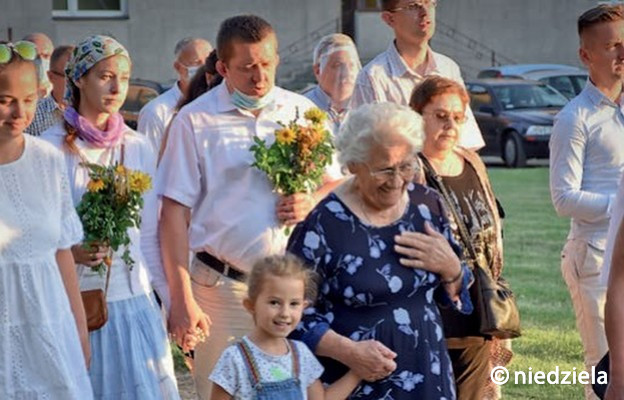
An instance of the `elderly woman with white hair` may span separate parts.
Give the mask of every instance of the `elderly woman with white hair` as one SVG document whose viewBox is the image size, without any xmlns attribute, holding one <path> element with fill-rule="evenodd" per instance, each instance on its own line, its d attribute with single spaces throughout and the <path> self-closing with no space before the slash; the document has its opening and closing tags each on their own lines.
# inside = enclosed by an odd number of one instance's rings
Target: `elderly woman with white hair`
<svg viewBox="0 0 624 400">
<path fill-rule="evenodd" d="M 471 271 L 459 259 L 459 248 L 453 239 L 439 196 L 435 192 L 412 182 L 420 168 L 417 153 L 421 150 L 424 136 L 422 118 L 407 107 L 391 103 L 367 104 L 352 112 L 343 125 L 337 140 L 340 162 L 352 175 L 324 199 L 294 231 L 287 250 L 304 259 L 319 276 L 319 297 L 314 307 L 308 308 L 294 336 L 304 341 L 322 360 L 325 367 L 324 382 L 330 383 L 338 379 L 350 368 L 365 380 L 350 397 L 361 399 L 456 399 L 452 368 L 445 344 L 438 303 L 447 304 L 465 313 L 471 313 L 472 307 L 467 289 L 472 279 Z"/>
<path fill-rule="evenodd" d="M 337 132 L 350 107 L 350 101 L 355 85 L 355 80 L 361 68 L 359 56 L 353 40 L 347 35 L 335 33 L 323 37 L 316 46 L 313 53 L 313 71 L 318 84 L 303 94 L 312 101 L 321 109 L 327 113 L 333 124 L 334 132 Z"/>
</svg>

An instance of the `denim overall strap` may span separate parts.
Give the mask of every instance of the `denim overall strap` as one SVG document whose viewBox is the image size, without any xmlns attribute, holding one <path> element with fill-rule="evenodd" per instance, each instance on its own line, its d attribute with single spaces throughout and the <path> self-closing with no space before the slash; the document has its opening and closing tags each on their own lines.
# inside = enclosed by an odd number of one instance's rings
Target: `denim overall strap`
<svg viewBox="0 0 624 400">
<path fill-rule="evenodd" d="M 243 339 L 236 344 L 242 356 L 246 366 L 248 372 L 252 381 L 252 386 L 255 387 L 260 383 L 260 375 L 256 364 L 250 349 Z"/>
<path fill-rule="evenodd" d="M 292 340 L 288 339 L 288 341 L 291 351 L 293 359 L 293 370 L 292 374 L 293 378 L 299 379 L 300 367 L 299 353 L 297 348 L 295 344 Z"/>
<path fill-rule="evenodd" d="M 290 348 L 293 359 L 292 366 L 292 377 L 283 381 L 271 382 L 265 382 L 261 381 L 261 377 L 256 363 L 248 344 L 242 339 L 237 345 L 242 355 L 251 379 L 255 393 L 253 399 L 256 400 L 303 400 L 304 396 L 300 385 L 299 374 L 299 354 L 293 342 L 287 341 Z"/>
</svg>

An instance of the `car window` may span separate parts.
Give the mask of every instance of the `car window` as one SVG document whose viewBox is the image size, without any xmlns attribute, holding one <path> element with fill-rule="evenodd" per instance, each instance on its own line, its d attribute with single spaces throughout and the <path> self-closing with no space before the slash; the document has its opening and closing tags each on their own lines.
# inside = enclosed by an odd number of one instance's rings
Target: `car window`
<svg viewBox="0 0 624 400">
<path fill-rule="evenodd" d="M 494 86 L 493 91 L 504 109 L 538 108 L 557 107 L 562 107 L 567 103 L 568 99 L 564 96 L 552 88 L 546 85 L 538 85 L 524 84 L 522 85 Z"/>
<path fill-rule="evenodd" d="M 478 111 L 481 106 L 487 106 L 492 107 L 492 100 L 491 96 L 486 87 L 477 85 L 469 85 L 468 89 L 470 97 L 470 106 L 472 110 Z"/>
<path fill-rule="evenodd" d="M 577 96 L 581 91 L 582 91 L 586 84 L 588 77 L 587 75 L 575 75 L 570 77 L 575 87 L 575 92 Z"/>
<path fill-rule="evenodd" d="M 139 110 L 146 104 L 150 101 L 155 98 L 159 95 L 157 91 L 154 89 L 146 87 L 144 87 L 141 91 L 137 99 L 137 102 L 139 106 Z"/>
<path fill-rule="evenodd" d="M 570 76 L 557 76 L 553 77 L 547 78 L 540 80 L 545 83 L 548 84 L 557 90 L 569 99 L 575 97 L 577 93 L 576 92 L 572 81 Z"/>
<path fill-rule="evenodd" d="M 128 90 L 128 94 L 125 102 L 122 107 L 123 111 L 134 112 L 139 112 L 143 106 L 153 99 L 158 96 L 158 92 L 154 89 L 149 87 L 137 85 L 131 85 Z"/>
</svg>

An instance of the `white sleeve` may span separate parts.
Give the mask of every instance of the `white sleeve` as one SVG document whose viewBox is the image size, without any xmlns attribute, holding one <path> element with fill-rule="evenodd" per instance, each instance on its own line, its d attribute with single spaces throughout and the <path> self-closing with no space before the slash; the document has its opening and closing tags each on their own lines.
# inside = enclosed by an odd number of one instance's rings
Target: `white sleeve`
<svg viewBox="0 0 624 400">
<path fill-rule="evenodd" d="M 601 220 L 605 218 L 610 210 L 613 196 L 585 191 L 581 189 L 585 159 L 585 151 L 587 138 L 581 122 L 572 113 L 565 113 L 558 116 L 555 122 L 549 144 L 550 150 L 550 186 L 552 202 L 558 215 L 570 217 L 590 222 Z"/>
<path fill-rule="evenodd" d="M 188 114 L 182 112 L 173 121 L 170 128 L 168 141 L 159 168 L 159 183 L 158 194 L 169 198 L 189 208 L 193 208 L 199 198 L 202 185 L 202 176 L 200 168 L 200 156 L 195 140 L 195 135 Z"/>
<path fill-rule="evenodd" d="M 143 195 L 144 204 L 141 216 L 141 250 L 146 262 L 150 277 L 150 283 L 164 304 L 167 311 L 170 309 L 170 299 L 167 281 L 161 257 L 158 230 L 158 222 L 160 210 L 160 203 L 157 196 L 156 161 L 155 154 L 145 145 L 142 150 L 143 154 L 142 156 L 144 172 L 150 175 L 152 179 L 152 188 Z"/>
<path fill-rule="evenodd" d="M 212 371 L 209 377 L 209 380 L 223 388 L 226 392 L 232 396 L 240 392 L 242 384 L 248 380 L 248 377 L 244 375 L 244 361 L 236 345 L 231 345 L 224 350 Z M 203 379 L 201 376 L 199 379 Z"/>
<path fill-rule="evenodd" d="M 154 154 L 158 154 L 160 149 L 160 145 L 165 128 L 164 123 L 161 119 L 151 108 L 149 103 L 142 108 L 139 114 L 137 126 L 137 131 L 147 137 Z"/>
<path fill-rule="evenodd" d="M 55 158 L 55 166 L 57 171 L 58 185 L 60 191 L 61 211 L 61 233 L 57 247 L 59 249 L 67 249 L 83 240 L 83 229 L 82 224 L 73 203 L 66 163 L 61 155 Z"/>
<path fill-rule="evenodd" d="M 298 350 L 300 363 L 300 378 L 303 386 L 308 387 L 321 377 L 324 371 L 323 367 L 318 360 L 310 350 L 303 342 L 297 341 L 293 341 Z"/>
</svg>

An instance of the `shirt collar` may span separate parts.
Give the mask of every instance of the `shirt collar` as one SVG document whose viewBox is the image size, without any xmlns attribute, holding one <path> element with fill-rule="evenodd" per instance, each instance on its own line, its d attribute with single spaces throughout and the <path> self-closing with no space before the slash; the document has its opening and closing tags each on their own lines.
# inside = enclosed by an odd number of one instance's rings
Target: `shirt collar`
<svg viewBox="0 0 624 400">
<path fill-rule="evenodd" d="M 603 104 L 619 108 L 624 105 L 622 94 L 620 98 L 617 103 L 611 100 L 604 95 L 591 81 L 591 79 L 587 79 L 585 87 L 583 91 L 589 99 L 595 106 L 599 106 Z M 624 87 L 623 92 L 624 94 Z"/>
<path fill-rule="evenodd" d="M 179 81 L 176 81 L 171 90 L 172 90 L 175 97 L 176 103 L 182 98 L 183 94 L 180 89 L 179 85 Z"/>
<path fill-rule="evenodd" d="M 392 41 L 386 51 L 391 75 L 395 77 L 400 77 L 407 73 L 413 76 L 420 77 L 420 75 L 407 66 L 407 65 L 399 53 L 394 40 Z M 437 72 L 437 64 L 434 56 L 434 52 L 428 46 L 427 50 L 425 76 L 430 75 L 435 72 Z"/>
<path fill-rule="evenodd" d="M 331 100 L 329 96 L 324 92 L 320 86 L 321 85 L 317 85 L 312 89 L 313 93 L 312 94 L 315 99 L 318 107 L 324 110 L 329 110 L 331 105 Z"/>
<path fill-rule="evenodd" d="M 234 110 L 238 110 L 241 114 L 253 116 L 250 112 L 243 110 L 238 109 L 231 101 L 231 96 L 228 90 L 226 83 L 226 79 L 224 79 L 220 85 L 213 89 L 217 91 L 217 111 L 221 113 L 229 112 Z M 272 111 L 275 109 L 279 109 L 283 106 L 280 94 L 276 94 L 274 102 L 263 108 L 261 114 Z M 274 90 L 279 90 L 278 86 L 274 86 Z"/>
<path fill-rule="evenodd" d="M 55 100 L 51 94 L 41 100 L 41 107 L 44 111 L 51 112 L 57 110 L 61 110 L 61 108 L 57 102 Z"/>
</svg>

